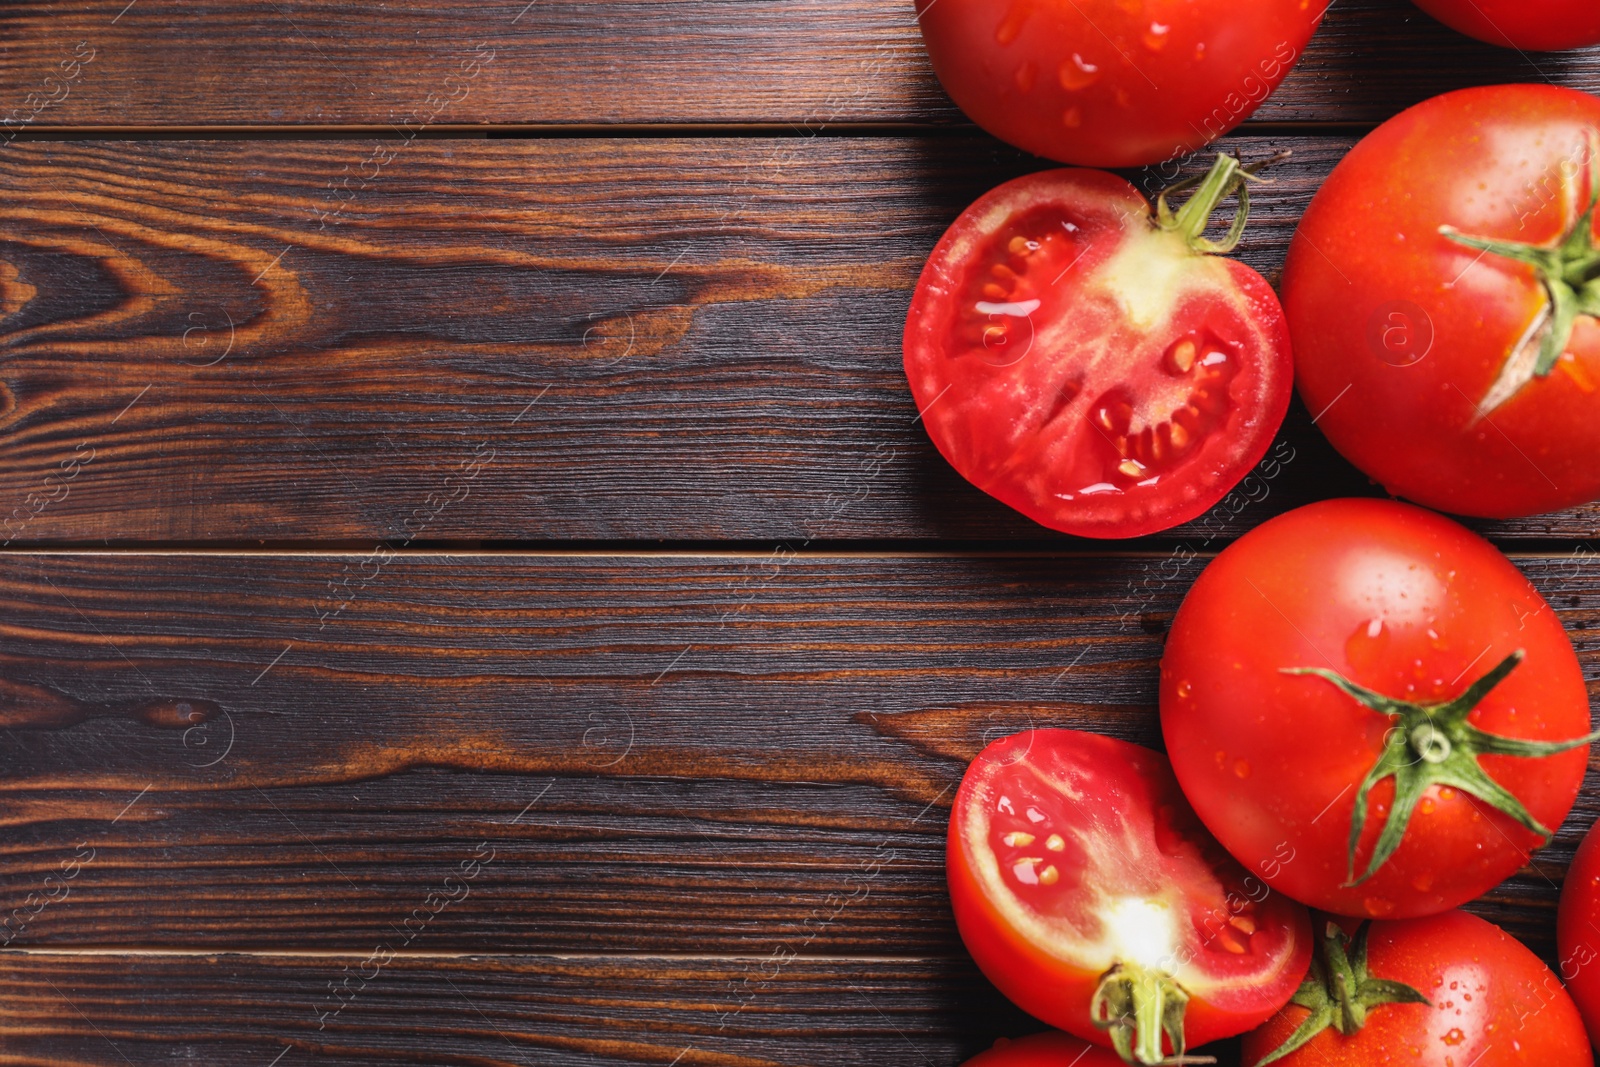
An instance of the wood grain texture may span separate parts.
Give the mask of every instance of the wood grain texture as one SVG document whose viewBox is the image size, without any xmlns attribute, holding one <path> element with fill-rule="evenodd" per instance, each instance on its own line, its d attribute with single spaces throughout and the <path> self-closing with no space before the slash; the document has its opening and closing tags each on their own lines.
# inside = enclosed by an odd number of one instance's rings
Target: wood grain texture
<svg viewBox="0 0 1600 1067">
<path fill-rule="evenodd" d="M 16 143 L 0 154 L 0 368 L 0 542 L 436 541 L 969 539 L 1061 541 L 968 486 L 938 456 L 920 425 L 901 370 L 900 335 L 912 285 L 937 237 L 964 206 L 997 181 L 1037 165 L 985 138 L 415 141 L 402 148 L 340 142 Z M 1296 410 L 1274 455 L 1283 460 L 1215 514 L 1171 536 L 1201 545 L 1239 533 L 1245 521 L 1323 496 L 1374 491 Z M 1239 139 L 1235 146 L 1253 159 L 1285 146 L 1297 153 L 1261 193 L 1243 258 L 1270 274 L 1279 265 L 1298 216 L 1349 140 L 1299 136 Z M 1593 536 L 1600 510 L 1593 508 L 1483 528 L 1505 539 Z M 1165 181 L 1156 171 L 1134 176 L 1152 193 Z"/>
<path fill-rule="evenodd" d="M 1199 563 L 1170 557 L 410 554 L 375 567 L 355 556 L 107 553 L 0 557 L 1 738 L 0 911 L 11 947 L 149 945 L 233 949 L 359 948 L 403 929 L 412 951 L 659 953 L 960 956 L 945 900 L 943 853 L 945 813 L 965 764 L 987 741 L 1033 725 L 1072 725 L 1158 745 L 1154 708 L 1161 635 Z M 1591 790 L 1536 864 L 1475 906 L 1548 954 L 1560 875 L 1600 803 Z M 1600 676 L 1600 573 L 1588 557 L 1521 560 L 1575 637 L 1587 675 Z M 437 893 L 460 898 L 428 910 Z"/>
<path fill-rule="evenodd" d="M 6 1063 L 113 1067 L 188 1062 L 244 1067 L 423 1063 L 440 1067 L 599 1067 L 616 1064 L 740 1067 L 831 1065 L 914 1067 L 956 1064 L 1004 1035 L 1022 1035 L 1042 1028 L 1003 1002 L 966 961 L 759 959 L 561 959 L 496 955 L 458 959 L 387 958 L 363 953 L 345 956 L 72 956 L 0 952 L 0 1056 Z"/>
<path fill-rule="evenodd" d="M 788 123 L 822 126 L 844 122 L 954 123 L 962 118 L 938 86 L 922 48 L 910 0 L 493 0 L 398 0 L 376 12 L 353 0 L 234 0 L 198 8 L 175 0 L 13 0 L 0 10 L 0 120 L 59 127 L 344 124 L 408 127 L 439 124 Z M 1339 0 L 1296 71 L 1256 115 L 1262 121 L 1376 122 L 1435 93 L 1472 84 L 1549 80 L 1593 91 L 1600 86 L 1600 51 L 1530 56 L 1473 42 L 1434 23 L 1404 0 Z"/>
</svg>

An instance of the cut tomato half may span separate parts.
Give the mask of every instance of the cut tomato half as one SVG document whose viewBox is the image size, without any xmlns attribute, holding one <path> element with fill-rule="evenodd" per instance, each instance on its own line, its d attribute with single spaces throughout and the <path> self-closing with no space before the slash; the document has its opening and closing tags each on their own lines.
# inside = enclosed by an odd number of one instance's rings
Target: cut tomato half
<svg viewBox="0 0 1600 1067">
<path fill-rule="evenodd" d="M 1310 919 L 1305 907 L 1271 891 L 1237 864 L 1205 830 L 1181 793 L 1165 757 L 1136 745 L 1078 731 L 1036 729 L 991 744 L 971 766 L 958 793 L 948 835 L 948 875 L 955 917 L 965 943 L 985 975 L 1017 1005 L 1051 1025 L 1119 1051 L 1128 1062 L 1157 1063 L 1192 1046 L 1244 1032 L 1264 1022 L 1290 999 L 1308 970 L 1311 953 Z"/>
<path fill-rule="evenodd" d="M 922 419 L 940 452 L 971 483 L 1043 525 L 1072 534 L 1104 538 L 1141 536 L 1196 518 L 1213 506 L 1261 460 L 1287 411 L 1294 376 L 1288 333 L 1275 293 L 1260 275 L 1241 263 L 1211 254 L 1236 242 L 1249 209 L 1244 176 L 1233 159 L 1225 156 L 1183 210 L 1153 213 L 1148 202 L 1126 181 L 1104 171 L 1060 170 L 1026 176 L 999 187 L 970 207 L 941 239 L 921 276 L 909 313 L 904 342 L 905 369 Z M 1217 245 L 1202 237 L 1212 208 L 1235 188 L 1242 198 L 1229 243 Z"/>
</svg>

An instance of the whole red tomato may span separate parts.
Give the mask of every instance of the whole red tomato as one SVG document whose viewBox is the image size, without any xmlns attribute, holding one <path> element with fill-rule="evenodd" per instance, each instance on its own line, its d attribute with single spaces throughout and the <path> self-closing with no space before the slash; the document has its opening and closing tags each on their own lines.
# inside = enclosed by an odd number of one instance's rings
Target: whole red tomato
<svg viewBox="0 0 1600 1067">
<path fill-rule="evenodd" d="M 1600 829 L 1591 827 L 1566 875 L 1562 888 L 1557 928 L 1560 972 L 1581 1012 L 1591 1038 L 1600 1042 Z"/>
<path fill-rule="evenodd" d="M 1197 518 L 1227 494 L 1263 456 L 1287 410 L 1294 374 L 1282 312 L 1267 281 L 1243 264 L 1211 254 L 1234 246 L 1249 210 L 1238 162 L 1223 156 L 1192 199 L 1175 213 L 1162 202 L 1156 214 L 1125 180 L 1098 170 L 1060 170 L 1027 176 L 1001 186 L 972 205 L 943 236 L 922 273 L 908 315 L 904 344 L 905 370 L 923 422 L 941 453 L 973 484 L 1045 526 L 1086 537 L 1134 537 Z M 1232 233 L 1219 245 L 1202 237 L 1211 209 L 1235 187 L 1242 197 Z"/>
<path fill-rule="evenodd" d="M 1319 425 L 1342 454 L 1393 493 L 1445 511 L 1488 517 L 1523 516 L 1578 505 L 1600 495 L 1600 288 L 1600 261 L 1593 207 L 1600 190 L 1600 98 L 1552 86 L 1514 85 L 1458 91 L 1427 101 L 1389 121 L 1351 150 L 1313 200 L 1292 243 L 1283 277 L 1284 303 L 1293 337 L 1299 390 Z"/>
<path fill-rule="evenodd" d="M 1332 924 L 1310 977 L 1289 1006 L 1243 1041 L 1243 1064 L 1247 1067 L 1422 1067 L 1592 1067 L 1590 1048 L 1578 1011 L 1554 974 L 1532 952 L 1495 925 L 1463 912 L 1454 911 L 1426 918 L 1369 924 L 1351 941 Z"/>
<path fill-rule="evenodd" d="M 1124 1067 L 1123 1060 L 1112 1051 L 1092 1045 L 1060 1032 L 1046 1032 L 1018 1039 L 1001 1039 L 990 1049 L 965 1062 L 964 1067 Z"/>
<path fill-rule="evenodd" d="M 1412 506 L 1381 500 L 1331 500 L 1274 517 L 1225 550 L 1204 570 L 1175 617 L 1162 662 L 1160 702 L 1163 732 L 1176 775 L 1200 817 L 1231 853 L 1279 891 L 1319 909 L 1350 916 L 1397 919 L 1437 913 L 1478 897 L 1516 871 L 1570 812 L 1585 772 L 1590 719 L 1587 687 L 1562 623 L 1524 576 L 1493 546 L 1450 520 Z"/>
<path fill-rule="evenodd" d="M 982 972 L 1014 1003 L 1047 1023 L 1116 1050 L 1129 1062 L 1161 1063 L 1165 1054 L 1242 1032 L 1263 1022 L 1288 1000 L 1307 971 L 1312 946 L 1306 910 L 1252 878 L 1206 833 L 1183 798 L 1165 757 L 1136 745 L 1074 730 L 1034 730 L 992 743 L 970 766 L 956 798 L 948 834 L 947 871 L 956 925 Z"/>
<path fill-rule="evenodd" d="M 936 74 L 957 105 L 986 131 L 1026 150 L 1061 162 L 1100 167 L 1126 167 L 1158 162 L 1201 147 L 1244 121 L 1272 92 L 1299 57 L 1329 5 L 1327 0 L 1208 0 L 916 0 L 920 25 Z"/>
<path fill-rule="evenodd" d="M 1600 5 L 1591 0 L 1415 0 L 1417 6 L 1454 29 L 1488 43 L 1525 51 L 1549 51 L 1579 48 L 1600 43 Z"/>
</svg>

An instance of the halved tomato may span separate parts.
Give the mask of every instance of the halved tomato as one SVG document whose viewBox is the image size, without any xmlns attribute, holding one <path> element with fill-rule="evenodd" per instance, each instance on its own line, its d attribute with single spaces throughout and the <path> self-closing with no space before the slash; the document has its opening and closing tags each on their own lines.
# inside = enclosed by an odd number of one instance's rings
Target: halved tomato
<svg viewBox="0 0 1600 1067">
<path fill-rule="evenodd" d="M 1186 802 L 1164 756 L 1139 746 L 1094 734 L 1065 730 L 1033 730 L 995 741 L 970 766 L 956 799 L 948 836 L 948 877 L 958 929 L 981 970 L 1011 1001 L 1044 1021 L 1097 1044 L 1113 1046 L 1128 1061 L 1152 1064 L 1199 1044 L 1245 1032 L 1269 1018 L 1291 998 L 1310 965 L 1311 933 L 1308 911 L 1247 874 L 1206 831 Z"/>
<path fill-rule="evenodd" d="M 1237 160 L 1224 156 L 1184 208 L 1155 212 L 1131 184 L 1107 172 L 1064 169 L 1027 176 L 1002 185 L 972 205 L 943 236 L 923 272 L 909 312 L 904 345 L 905 368 L 921 417 L 940 452 L 973 484 L 1045 526 L 1086 537 L 1135 537 L 1197 518 L 1224 497 L 1263 456 L 1287 411 L 1294 371 L 1285 319 L 1271 287 L 1250 267 L 1211 253 L 1232 249 L 1248 215 L 1248 196 Z M 1241 197 L 1229 239 L 1217 244 L 1202 236 L 1213 208 L 1234 189 Z"/>
</svg>

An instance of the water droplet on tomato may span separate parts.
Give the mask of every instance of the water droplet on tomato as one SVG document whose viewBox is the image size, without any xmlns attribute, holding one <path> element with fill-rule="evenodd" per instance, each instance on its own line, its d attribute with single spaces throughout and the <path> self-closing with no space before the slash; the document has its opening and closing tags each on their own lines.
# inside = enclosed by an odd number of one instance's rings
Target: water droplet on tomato
<svg viewBox="0 0 1600 1067">
<path fill-rule="evenodd" d="M 1063 111 L 1062 118 L 1062 122 L 1065 127 L 1073 129 L 1079 128 L 1082 124 L 1082 113 L 1080 108 L 1076 107 L 1069 107 Z"/>
<path fill-rule="evenodd" d="M 1005 16 L 997 26 L 995 36 L 996 43 L 1004 47 L 1014 42 L 1020 34 L 1022 27 L 1032 12 L 1033 0 L 1014 0 Z"/>
<path fill-rule="evenodd" d="M 1363 901 L 1363 907 L 1367 914 L 1373 917 L 1381 917 L 1386 916 L 1396 910 L 1393 902 L 1381 897 L 1365 897 Z"/>
<path fill-rule="evenodd" d="M 1160 51 L 1165 48 L 1168 41 L 1171 28 L 1169 25 L 1152 22 L 1146 30 L 1143 36 L 1143 42 L 1146 48 L 1152 51 Z"/>
<path fill-rule="evenodd" d="M 1031 93 L 1036 85 L 1038 72 L 1036 64 L 1030 60 L 1018 67 L 1014 75 L 1014 79 L 1018 89 L 1023 93 Z"/>
<path fill-rule="evenodd" d="M 1460 1045 L 1465 1039 L 1465 1033 L 1459 1028 L 1453 1028 L 1441 1037 L 1442 1042 L 1449 1046 L 1453 1046 Z"/>
<path fill-rule="evenodd" d="M 1381 670 L 1383 657 L 1390 644 L 1391 634 L 1382 617 L 1375 616 L 1359 624 L 1346 642 L 1345 650 L 1346 658 L 1357 674 L 1361 674 Z"/>
<path fill-rule="evenodd" d="M 1252 772 L 1251 765 L 1245 760 L 1241 759 L 1234 762 L 1233 771 L 1236 777 L 1243 779 L 1249 778 Z"/>
<path fill-rule="evenodd" d="M 1068 91 L 1080 91 L 1092 85 L 1100 77 L 1100 67 L 1084 59 L 1080 54 L 1074 53 L 1071 58 L 1060 65 L 1059 72 L 1059 81 L 1062 88 Z"/>
<path fill-rule="evenodd" d="M 1188 699 L 1192 693 L 1192 686 L 1189 681 L 1185 680 L 1179 682 L 1176 688 L 1176 695 L 1181 699 Z"/>
</svg>

